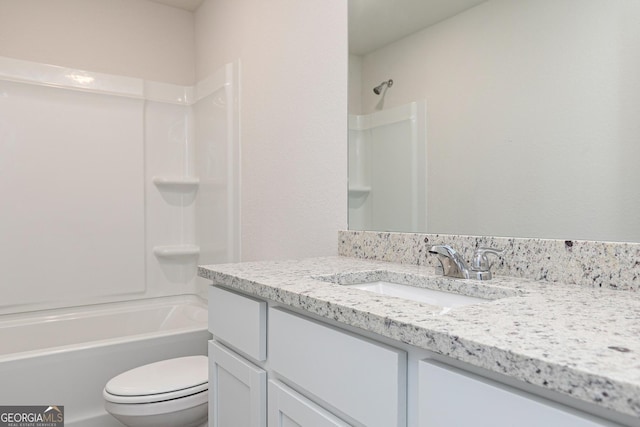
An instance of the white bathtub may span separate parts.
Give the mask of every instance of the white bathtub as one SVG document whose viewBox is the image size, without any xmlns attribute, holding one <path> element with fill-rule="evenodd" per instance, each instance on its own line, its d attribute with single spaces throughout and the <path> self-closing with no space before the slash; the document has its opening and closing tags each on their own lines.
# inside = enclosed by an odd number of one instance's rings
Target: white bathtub
<svg viewBox="0 0 640 427">
<path fill-rule="evenodd" d="M 163 359 L 188 355 L 207 354 L 207 309 L 205 301 L 195 296 L 179 296 L 38 312 L 26 314 L 0 316 L 0 405 L 64 405 L 66 427 L 110 427 L 121 426 L 103 410 L 102 389 L 108 380 L 119 373 L 140 365 Z"/>
</svg>

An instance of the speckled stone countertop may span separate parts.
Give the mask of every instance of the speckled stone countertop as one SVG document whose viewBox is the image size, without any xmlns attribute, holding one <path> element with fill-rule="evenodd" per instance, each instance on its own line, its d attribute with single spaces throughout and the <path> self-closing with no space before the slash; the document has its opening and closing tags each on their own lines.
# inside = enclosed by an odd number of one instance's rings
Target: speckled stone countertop
<svg viewBox="0 0 640 427">
<path fill-rule="evenodd" d="M 343 257 L 326 257 L 301 260 L 226 264 L 199 267 L 199 275 L 221 285 L 306 311 L 450 357 L 631 416 L 640 417 L 640 298 L 637 293 L 504 277 L 485 282 L 437 277 L 432 267 L 400 264 Z M 443 315 L 439 307 L 347 287 L 339 283 L 355 283 L 377 278 L 389 279 L 419 286 L 427 280 L 435 289 L 456 290 L 470 295 L 491 298 L 489 302 L 455 308 Z"/>
</svg>

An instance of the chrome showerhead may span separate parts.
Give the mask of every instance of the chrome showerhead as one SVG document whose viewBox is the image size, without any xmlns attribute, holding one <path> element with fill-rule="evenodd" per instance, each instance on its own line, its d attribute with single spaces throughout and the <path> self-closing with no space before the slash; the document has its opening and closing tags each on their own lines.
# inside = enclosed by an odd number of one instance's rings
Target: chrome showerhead
<svg viewBox="0 0 640 427">
<path fill-rule="evenodd" d="M 394 80 L 390 79 L 387 81 L 382 82 L 379 86 L 375 87 L 373 90 L 376 95 L 380 95 L 385 85 L 388 87 L 390 87 L 393 85 L 393 81 Z"/>
</svg>

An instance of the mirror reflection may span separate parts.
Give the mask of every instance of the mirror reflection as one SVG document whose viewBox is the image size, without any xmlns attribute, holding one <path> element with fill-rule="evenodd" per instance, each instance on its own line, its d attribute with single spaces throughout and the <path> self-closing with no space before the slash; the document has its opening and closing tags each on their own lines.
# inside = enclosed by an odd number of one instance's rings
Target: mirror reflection
<svg viewBox="0 0 640 427">
<path fill-rule="evenodd" d="M 388 1 L 350 0 L 349 141 L 349 229 L 640 242 L 640 121 L 637 116 L 640 111 L 640 2 L 633 0 L 494 0 L 483 1 L 419 0 Z M 418 27 L 418 17 L 427 19 Z"/>
</svg>

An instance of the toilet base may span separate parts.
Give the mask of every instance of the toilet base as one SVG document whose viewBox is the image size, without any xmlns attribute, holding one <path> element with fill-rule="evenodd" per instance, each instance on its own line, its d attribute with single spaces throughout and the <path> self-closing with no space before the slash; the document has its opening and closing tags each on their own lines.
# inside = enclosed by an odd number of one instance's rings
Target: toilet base
<svg viewBox="0 0 640 427">
<path fill-rule="evenodd" d="M 208 416 L 208 392 L 205 392 L 179 399 L 169 401 L 144 404 L 122 404 L 105 401 L 105 408 L 107 412 L 126 426 L 131 427 L 206 427 Z"/>
<path fill-rule="evenodd" d="M 142 416 L 117 414 L 112 413 L 110 414 L 126 426 L 131 427 L 207 427 L 207 415 L 208 405 L 204 404 L 197 407 L 188 409 L 182 411 L 164 414 L 154 415 L 140 415 Z"/>
</svg>

